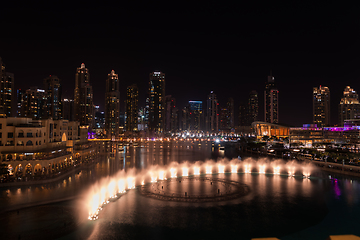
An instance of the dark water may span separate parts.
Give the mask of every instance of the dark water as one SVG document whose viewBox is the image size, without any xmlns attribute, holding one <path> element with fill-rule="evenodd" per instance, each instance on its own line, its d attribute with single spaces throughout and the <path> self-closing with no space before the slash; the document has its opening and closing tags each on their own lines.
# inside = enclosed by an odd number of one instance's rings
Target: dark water
<svg viewBox="0 0 360 240">
<path fill-rule="evenodd" d="M 253 237 L 277 237 L 283 239 L 326 239 L 327 235 L 342 234 L 360 234 L 359 226 L 360 206 L 359 200 L 360 186 L 358 179 L 343 177 L 329 179 L 328 174 L 320 173 L 317 178 L 307 179 L 268 175 L 248 174 L 217 174 L 209 177 L 223 178 L 243 183 L 250 187 L 250 193 L 238 199 L 221 202 L 201 203 L 174 202 L 157 200 L 140 195 L 137 189 L 130 190 L 118 200 L 107 205 L 100 214 L 99 220 L 90 222 L 85 219 L 87 215 L 83 210 L 83 194 L 97 180 L 103 176 L 112 175 L 122 168 L 145 168 L 153 164 L 166 165 L 172 162 L 194 161 L 225 156 L 220 152 L 211 153 L 211 143 L 199 142 L 174 142 L 154 143 L 150 142 L 143 146 L 129 147 L 123 152 L 117 153 L 116 158 L 106 158 L 94 167 L 71 176 L 58 183 L 23 188 L 1 189 L 0 207 L 3 212 L 0 217 L 0 239 L 47 239 L 51 238 L 70 239 L 209 239 L 215 238 L 240 239 L 249 239 Z M 16 208 L 20 206 L 31 206 L 19 210 L 4 212 L 6 208 Z M 57 199 L 69 199 L 57 203 Z M 231 152 L 231 148 L 226 148 L 227 154 Z"/>
</svg>

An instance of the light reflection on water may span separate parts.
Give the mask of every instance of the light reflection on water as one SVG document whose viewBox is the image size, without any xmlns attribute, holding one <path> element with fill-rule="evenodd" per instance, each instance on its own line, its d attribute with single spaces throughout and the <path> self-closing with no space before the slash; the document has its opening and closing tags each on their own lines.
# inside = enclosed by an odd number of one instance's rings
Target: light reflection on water
<svg viewBox="0 0 360 240">
<path fill-rule="evenodd" d="M 182 238 L 186 234 L 203 234 L 203 237 L 224 236 L 217 231 L 226 231 L 230 237 L 232 233 L 253 237 L 284 236 L 307 228 L 322 221 L 326 214 L 338 216 L 332 210 L 333 206 L 342 207 L 348 215 L 340 215 L 345 226 L 347 217 L 351 217 L 355 214 L 359 214 L 359 183 L 357 179 L 343 178 L 336 181 L 324 178 L 325 174 L 319 174 L 319 179 L 288 178 L 281 175 L 269 175 L 267 171 L 273 171 L 267 162 L 264 174 L 249 173 L 244 175 L 245 171 L 254 172 L 258 170 L 254 164 L 237 170 L 240 174 L 220 174 L 223 177 L 250 185 L 251 190 L 250 194 L 242 198 L 226 202 L 216 203 L 194 204 L 161 201 L 144 197 L 138 194 L 136 190 L 131 190 L 116 201 L 108 204 L 100 215 L 101 220 L 94 223 L 90 239 L 120 237 L 127 238 L 142 239 L 146 237 L 165 238 L 169 237 L 171 230 L 178 234 L 174 239 Z M 202 144 L 198 147 L 193 148 L 191 142 L 181 142 L 179 146 L 172 142 L 162 142 L 162 149 L 160 142 L 151 142 L 142 147 L 126 147 L 124 152 L 117 153 L 116 158 L 108 158 L 104 161 L 99 162 L 96 166 L 72 175 L 57 183 L 47 184 L 31 187 L 1 189 L 0 208 L 12 207 L 20 205 L 77 196 L 103 176 L 114 175 L 121 169 L 127 171 L 132 168 L 145 169 L 152 165 L 168 165 L 173 162 L 182 163 L 210 159 L 212 155 L 210 149 L 212 144 Z M 195 186 L 186 181 L 184 185 L 169 185 L 172 191 L 184 192 L 185 190 L 196 192 Z M 188 174 L 196 174 L 199 170 L 196 166 L 188 169 Z M 158 179 L 167 177 L 165 173 L 154 176 Z M 283 168 L 282 171 L 295 171 L 291 168 Z M 142 230 L 150 232 L 146 235 L 139 234 Z M 176 172 L 178 176 L 184 173 L 181 169 Z M 219 171 L 218 165 L 211 171 Z M 206 191 L 206 186 L 199 186 L 205 188 L 199 191 Z M 224 172 L 233 171 L 230 167 Z M 156 232 L 162 232 L 162 235 L 156 235 Z M 330 210 L 325 206 L 330 203 Z M 336 231 L 343 233 L 360 233 Z"/>
</svg>

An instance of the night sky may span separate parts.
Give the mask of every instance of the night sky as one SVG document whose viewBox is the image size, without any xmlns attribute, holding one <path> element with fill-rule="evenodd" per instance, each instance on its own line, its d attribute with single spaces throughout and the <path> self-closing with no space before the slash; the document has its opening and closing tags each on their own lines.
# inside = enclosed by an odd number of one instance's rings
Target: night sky
<svg viewBox="0 0 360 240">
<path fill-rule="evenodd" d="M 177 106 L 180 110 L 190 100 L 205 100 L 212 89 L 218 96 L 220 105 L 225 105 L 228 97 L 234 97 L 236 109 L 240 101 L 246 101 L 250 90 L 257 90 L 259 94 L 259 118 L 263 120 L 263 93 L 268 74 L 272 71 L 279 90 L 280 112 L 280 122 L 293 126 L 300 126 L 304 123 L 312 123 L 312 87 L 322 85 L 330 87 L 331 97 L 331 119 L 333 125 L 338 122 L 338 104 L 345 86 L 349 85 L 360 92 L 360 48 L 360 5 L 347 5 L 339 1 L 289 1 L 285 3 L 253 1 L 246 3 L 239 1 L 209 1 L 177 2 L 172 1 L 145 3 L 138 1 L 118 2 L 114 4 L 102 2 L 93 5 L 88 1 L 84 1 L 80 4 L 67 5 L 62 2 L 55 4 L 53 0 L 46 4 L 25 3 L 0 3 L 0 54 L 9 72 L 15 73 L 15 88 L 42 87 L 42 80 L 49 75 L 56 75 L 62 80 L 64 96 L 73 98 L 73 94 L 76 69 L 83 61 L 90 72 L 90 81 L 94 89 L 94 103 L 104 108 L 105 79 L 113 68 L 119 75 L 122 101 L 125 100 L 126 87 L 134 83 L 139 85 L 140 106 L 144 106 L 148 87 L 149 73 L 156 70 L 166 73 L 166 94 L 177 98 Z"/>
</svg>

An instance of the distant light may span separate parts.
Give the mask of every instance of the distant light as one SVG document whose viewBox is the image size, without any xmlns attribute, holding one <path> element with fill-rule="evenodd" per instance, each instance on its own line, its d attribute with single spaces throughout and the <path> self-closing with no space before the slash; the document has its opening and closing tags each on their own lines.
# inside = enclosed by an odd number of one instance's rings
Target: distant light
<svg viewBox="0 0 360 240">
<path fill-rule="evenodd" d="M 154 72 L 154 74 L 160 74 L 162 72 Z"/>
</svg>

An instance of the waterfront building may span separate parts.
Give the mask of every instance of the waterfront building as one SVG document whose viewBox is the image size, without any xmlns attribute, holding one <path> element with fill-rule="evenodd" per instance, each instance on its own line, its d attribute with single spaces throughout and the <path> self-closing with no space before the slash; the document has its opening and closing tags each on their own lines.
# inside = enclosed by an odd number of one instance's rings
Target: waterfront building
<svg viewBox="0 0 360 240">
<path fill-rule="evenodd" d="M 165 108 L 165 73 L 159 72 L 152 72 L 149 76 L 149 114 L 148 125 L 149 131 L 154 132 L 159 134 L 163 133 L 164 129 L 165 118 L 164 114 Z"/>
<path fill-rule="evenodd" d="M 330 126 L 330 92 L 328 87 L 322 86 L 318 87 L 314 87 L 313 90 L 313 124 L 315 124 L 319 127 Z"/>
<path fill-rule="evenodd" d="M 228 121 L 228 109 L 226 108 L 220 108 L 219 120 L 220 130 L 225 131 L 229 130 Z"/>
<path fill-rule="evenodd" d="M 289 128 L 290 127 L 277 124 L 264 122 L 257 121 L 252 123 L 252 128 L 254 131 L 257 138 L 260 139 L 265 136 L 268 136 L 270 139 L 271 137 L 284 138 L 289 137 Z"/>
<path fill-rule="evenodd" d="M 191 112 L 190 107 L 188 104 L 187 106 L 186 106 L 182 109 L 181 124 L 181 129 L 179 130 L 186 131 L 184 130 L 190 131 L 191 124 L 191 120 L 190 113 Z"/>
<path fill-rule="evenodd" d="M 218 99 L 217 101 L 216 95 L 212 90 L 208 96 L 207 102 L 206 121 L 206 130 L 210 132 L 218 132 L 219 130 L 219 114 L 218 110 L 219 106 Z"/>
<path fill-rule="evenodd" d="M 93 93 L 92 87 L 90 84 L 90 77 L 89 72 L 84 63 L 77 69 L 75 76 L 74 104 L 74 110 L 75 116 L 74 120 L 79 122 L 80 125 L 89 126 L 89 130 L 90 132 L 93 126 L 94 116 Z"/>
<path fill-rule="evenodd" d="M 2 61 L 1 56 L 0 59 L 0 116 L 4 116 L 9 117 L 14 116 L 16 111 L 13 107 L 15 97 L 13 91 L 14 93 L 14 74 L 12 73 L 6 72 L 6 70 L 5 66 Z"/>
<path fill-rule="evenodd" d="M 108 138 L 118 138 L 119 134 L 119 128 L 120 106 L 120 98 L 119 83 L 118 74 L 115 74 L 115 72 L 113 69 L 108 75 L 106 82 L 105 99 L 105 128 L 106 134 Z"/>
<path fill-rule="evenodd" d="M 43 81 L 45 93 L 47 98 L 47 105 L 48 117 L 57 120 L 62 118 L 61 107 L 61 86 L 60 81 L 58 77 L 54 75 L 51 75 L 46 78 Z"/>
<path fill-rule="evenodd" d="M 299 146 L 297 145 L 308 147 L 324 146 L 330 144 L 345 144 L 359 147 L 358 146 L 360 143 L 360 125 L 358 121 L 350 120 L 344 120 L 344 127 L 319 127 L 314 124 L 306 124 L 302 127 L 290 128 L 289 131 L 289 136 L 290 146 Z"/>
<path fill-rule="evenodd" d="M 138 100 L 139 98 L 138 93 L 138 89 L 137 85 L 134 84 L 128 87 L 127 88 L 126 108 L 126 118 L 125 123 L 126 131 L 135 132 L 133 131 L 138 131 Z"/>
<path fill-rule="evenodd" d="M 344 121 L 346 120 L 360 118 L 360 106 L 358 94 L 349 86 L 346 86 L 343 93 L 343 97 L 340 102 L 339 107 L 339 122 L 340 126 L 344 126 Z"/>
<path fill-rule="evenodd" d="M 26 175 L 30 176 L 36 174 L 48 174 L 57 172 L 64 166 L 73 165 L 72 152 L 71 154 L 75 142 L 79 139 L 78 134 L 79 122 L 70 122 L 67 120 L 54 120 L 50 119 L 42 120 L 34 120 L 31 118 L 10 118 L 0 118 L 0 135 L 1 139 L 0 146 L 0 158 L 3 163 L 7 164 L 10 175 L 15 174 L 18 178 Z"/>
<path fill-rule="evenodd" d="M 270 123 L 279 123 L 279 98 L 278 96 L 279 92 L 275 84 L 274 78 L 271 73 L 269 77 L 268 75 L 268 81 L 266 82 L 264 94 L 264 114 L 265 120 L 263 121 Z"/>
</svg>

